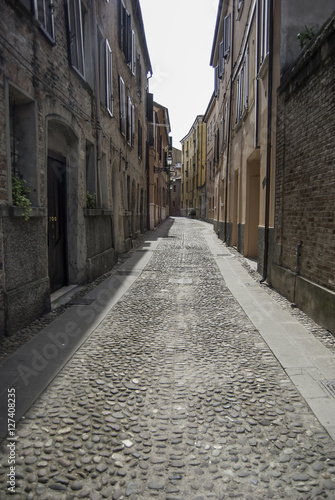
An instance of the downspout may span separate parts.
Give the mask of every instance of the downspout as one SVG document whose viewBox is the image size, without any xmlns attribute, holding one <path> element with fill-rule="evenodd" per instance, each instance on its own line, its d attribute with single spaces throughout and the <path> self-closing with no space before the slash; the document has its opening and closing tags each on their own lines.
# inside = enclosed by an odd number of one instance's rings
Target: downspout
<svg viewBox="0 0 335 500">
<path fill-rule="evenodd" d="M 262 279 L 260 281 L 262 284 L 267 278 L 268 257 L 269 247 L 269 223 L 270 201 L 270 195 L 271 155 L 272 146 L 271 142 L 272 126 L 271 119 L 272 121 L 272 101 L 273 79 L 273 5 L 273 1 L 269 0 L 269 62 L 268 75 L 269 73 L 268 82 L 268 107 L 267 120 L 268 124 L 267 129 L 267 145 L 266 168 L 266 188 L 265 211 L 265 220 L 264 243 L 263 275 Z"/>
<path fill-rule="evenodd" d="M 259 38 L 257 34 L 256 39 L 256 51 L 255 82 L 256 86 L 255 91 L 255 132 L 254 145 L 255 149 L 259 149 L 259 138 L 258 136 L 259 120 L 258 116 L 259 112 L 259 82 L 258 78 L 259 62 Z M 257 0 L 256 15 L 256 33 L 259 34 L 260 18 L 260 11 L 259 4 L 260 0 Z"/>
<path fill-rule="evenodd" d="M 231 125 L 231 115 L 232 101 L 233 79 L 233 69 L 234 63 L 233 59 L 234 49 L 234 22 L 235 4 L 235 0 L 233 0 L 232 21 L 232 31 L 231 54 L 231 65 L 230 86 L 229 109 L 228 131 L 227 144 L 227 152 L 226 171 L 226 175 L 225 198 L 225 219 L 224 223 L 225 231 L 224 242 L 228 241 L 227 240 L 227 228 L 228 206 L 228 186 L 229 164 L 230 145 Z"/>
<path fill-rule="evenodd" d="M 97 7 L 95 2 L 93 2 L 94 8 L 92 8 L 93 43 L 94 71 L 95 93 L 96 123 L 96 145 L 97 169 L 96 173 L 97 177 L 97 197 L 96 204 L 97 202 L 97 207 L 101 207 L 101 194 L 100 173 L 101 151 L 101 123 L 100 100 L 100 88 L 99 73 L 98 54 L 97 31 L 97 18 L 96 11 Z"/>
<path fill-rule="evenodd" d="M 150 230 L 150 170 L 149 153 L 150 149 L 149 144 L 149 124 L 147 119 L 147 131 L 146 152 L 146 174 L 147 196 L 147 229 Z M 149 77 L 147 73 L 147 87 L 146 91 L 148 95 L 149 89 L 149 79 L 152 78 L 153 74 L 151 71 L 149 71 L 150 75 Z M 147 117 L 147 108 L 146 110 L 146 119 Z"/>
</svg>

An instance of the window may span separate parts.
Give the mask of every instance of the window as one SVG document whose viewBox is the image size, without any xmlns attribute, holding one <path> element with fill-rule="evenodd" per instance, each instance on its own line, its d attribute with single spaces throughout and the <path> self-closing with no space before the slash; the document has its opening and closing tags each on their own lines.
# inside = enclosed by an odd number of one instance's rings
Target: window
<svg viewBox="0 0 335 500">
<path fill-rule="evenodd" d="M 126 136 L 126 113 L 125 92 L 125 88 L 124 81 L 120 75 L 119 80 L 119 89 L 120 109 L 120 130 L 123 135 Z"/>
<path fill-rule="evenodd" d="M 106 40 L 105 43 L 106 59 L 105 57 L 106 71 L 106 107 L 112 117 L 113 114 L 113 91 L 112 68 L 112 53 L 108 40 Z"/>
<path fill-rule="evenodd" d="M 84 77 L 85 76 L 84 69 L 84 48 L 83 41 L 82 18 L 82 13 L 81 4 L 80 0 L 67 0 L 68 28 L 69 49 L 70 55 L 70 61 L 73 68 L 77 70 L 80 75 Z"/>
<path fill-rule="evenodd" d="M 269 51 L 269 0 L 262 0 L 261 26 L 261 65 Z"/>
<path fill-rule="evenodd" d="M 229 15 L 224 18 L 224 40 L 223 38 L 224 44 L 224 54 L 225 58 L 229 53 L 230 49 L 231 26 L 231 14 L 227 14 Z"/>
<path fill-rule="evenodd" d="M 54 30 L 54 17 L 53 13 L 54 11 L 53 0 L 34 0 L 33 5 L 34 10 L 34 14 L 36 18 L 40 23 L 42 29 L 48 36 L 53 42 L 55 37 Z"/>
<path fill-rule="evenodd" d="M 225 109 L 224 127 L 224 140 L 225 144 L 227 143 L 228 135 L 228 102 L 226 102 Z"/>
<path fill-rule="evenodd" d="M 134 36 L 134 32 L 131 28 L 131 15 L 127 11 L 124 5 L 122 0 L 119 0 L 119 43 L 120 47 L 124 54 L 126 59 L 126 63 L 130 65 L 132 70 L 132 58 L 135 53 L 133 49 Z"/>
<path fill-rule="evenodd" d="M 8 162 L 12 172 L 8 172 L 10 179 L 14 176 L 26 181 L 28 189 L 30 189 L 29 198 L 33 205 L 39 206 L 38 194 L 37 171 L 37 153 L 36 149 L 37 137 L 36 112 L 36 106 L 34 101 L 15 87 L 9 85 L 8 89 L 9 103 L 8 101 L 9 117 L 9 148 L 10 158 Z"/>
</svg>

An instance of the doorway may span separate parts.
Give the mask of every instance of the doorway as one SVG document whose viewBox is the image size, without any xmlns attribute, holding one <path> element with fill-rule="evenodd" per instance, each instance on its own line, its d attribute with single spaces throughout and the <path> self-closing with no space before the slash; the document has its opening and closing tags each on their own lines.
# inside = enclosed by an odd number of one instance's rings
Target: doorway
<svg viewBox="0 0 335 500">
<path fill-rule="evenodd" d="M 247 203 L 246 226 L 245 256 L 256 258 L 258 254 L 258 235 L 259 217 L 260 195 L 260 165 L 258 161 L 249 161 L 247 168 Z"/>
<path fill-rule="evenodd" d="M 67 225 L 66 180 L 66 161 L 64 157 L 54 154 L 48 156 L 48 179 L 47 183 L 48 195 L 48 264 L 51 293 L 68 284 L 67 261 Z"/>
</svg>

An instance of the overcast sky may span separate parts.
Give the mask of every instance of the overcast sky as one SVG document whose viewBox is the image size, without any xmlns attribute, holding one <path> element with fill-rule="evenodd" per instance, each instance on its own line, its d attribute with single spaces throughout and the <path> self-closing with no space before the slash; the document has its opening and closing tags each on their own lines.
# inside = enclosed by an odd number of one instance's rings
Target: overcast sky
<svg viewBox="0 0 335 500">
<path fill-rule="evenodd" d="M 171 134 L 173 138 L 173 146 L 181 149 L 180 141 L 189 131 L 197 115 L 205 113 L 210 98 L 214 88 L 214 70 L 209 66 L 219 0 L 140 0 L 141 7 L 148 48 L 154 76 L 149 80 L 149 89 L 154 95 L 154 100 L 168 109 L 171 123 Z"/>
</svg>

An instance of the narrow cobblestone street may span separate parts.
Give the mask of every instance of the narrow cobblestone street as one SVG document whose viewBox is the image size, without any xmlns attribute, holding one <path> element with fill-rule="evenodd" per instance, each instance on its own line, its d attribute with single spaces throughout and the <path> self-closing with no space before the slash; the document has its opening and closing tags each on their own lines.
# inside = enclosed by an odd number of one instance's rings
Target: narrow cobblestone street
<svg viewBox="0 0 335 500">
<path fill-rule="evenodd" d="M 165 223 L 165 231 L 146 268 L 31 408 L 17 427 L 16 464 L 17 479 L 15 499 L 114 499 L 146 500 L 153 498 L 168 500 L 191 500 L 237 498 L 258 500 L 267 499 L 335 499 L 335 443 L 321 425 L 226 285 L 206 241 L 203 223 L 186 219 L 176 219 Z M 1 499 L 7 497 L 7 448 L 4 440 L 1 450 Z"/>
</svg>

